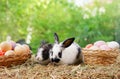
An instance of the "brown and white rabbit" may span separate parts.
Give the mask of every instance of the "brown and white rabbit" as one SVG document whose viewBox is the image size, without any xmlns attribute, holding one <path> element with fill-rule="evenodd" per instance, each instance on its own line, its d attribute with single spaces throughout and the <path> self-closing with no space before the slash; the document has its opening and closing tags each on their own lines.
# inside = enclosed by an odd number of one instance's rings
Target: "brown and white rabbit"
<svg viewBox="0 0 120 79">
<path fill-rule="evenodd" d="M 41 45 L 38 49 L 37 53 L 35 57 L 38 62 L 43 65 L 48 65 L 46 64 L 50 63 L 49 52 L 49 51 L 52 47 L 52 44 L 50 44 L 44 41 L 43 42 L 42 40 Z"/>
<path fill-rule="evenodd" d="M 84 61 L 80 46 L 74 42 L 75 38 L 69 38 L 64 41 L 59 43 L 59 39 L 57 34 L 55 33 L 54 32 L 55 43 L 50 51 L 50 57 L 51 61 L 57 64 L 68 64 L 66 65 L 79 64 L 84 62 Z"/>
</svg>

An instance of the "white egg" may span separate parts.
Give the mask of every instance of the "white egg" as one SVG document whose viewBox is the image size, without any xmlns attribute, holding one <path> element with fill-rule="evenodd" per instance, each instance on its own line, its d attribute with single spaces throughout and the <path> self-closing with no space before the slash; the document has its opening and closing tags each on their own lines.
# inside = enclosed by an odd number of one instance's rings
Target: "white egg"
<svg viewBox="0 0 120 79">
<path fill-rule="evenodd" d="M 119 49 L 120 47 L 119 43 L 118 43 L 115 41 L 110 41 L 112 42 L 107 42 L 108 47 L 109 47 L 113 49 Z"/>
<path fill-rule="evenodd" d="M 95 46 L 92 46 L 88 49 L 95 50 L 99 50 L 99 47 Z"/>
<path fill-rule="evenodd" d="M 5 54 L 5 56 L 7 56 L 14 55 L 14 51 L 12 50 L 8 50 Z"/>
</svg>

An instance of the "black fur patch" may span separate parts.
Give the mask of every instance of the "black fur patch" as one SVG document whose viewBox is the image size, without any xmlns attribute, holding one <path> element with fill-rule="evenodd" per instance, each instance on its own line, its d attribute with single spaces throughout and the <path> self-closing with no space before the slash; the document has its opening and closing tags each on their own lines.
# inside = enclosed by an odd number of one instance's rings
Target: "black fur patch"
<svg viewBox="0 0 120 79">
<path fill-rule="evenodd" d="M 49 51 L 52 47 L 52 45 L 50 44 L 47 44 L 43 45 L 40 47 L 44 49 L 42 54 L 43 60 L 47 60 L 49 57 Z"/>
<path fill-rule="evenodd" d="M 58 55 L 61 59 L 62 57 L 62 52 L 59 52 Z"/>
<path fill-rule="evenodd" d="M 81 51 L 81 50 L 82 49 L 78 48 L 77 47 L 78 53 L 76 57 L 76 59 L 78 59 L 80 55 Z"/>
<path fill-rule="evenodd" d="M 32 47 L 24 41 L 26 40 L 24 39 L 18 39 L 20 40 L 16 41 L 16 43 L 23 44 L 27 44 L 29 47 L 31 51 L 32 49 Z"/>
<path fill-rule="evenodd" d="M 49 50 L 43 50 L 42 56 L 43 58 L 43 60 L 47 60 L 49 57 Z"/>
</svg>

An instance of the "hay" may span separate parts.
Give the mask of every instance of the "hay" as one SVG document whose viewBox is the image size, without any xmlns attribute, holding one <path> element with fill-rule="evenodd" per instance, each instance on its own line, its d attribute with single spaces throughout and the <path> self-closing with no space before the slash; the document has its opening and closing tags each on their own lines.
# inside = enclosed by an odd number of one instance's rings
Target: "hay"
<svg viewBox="0 0 120 79">
<path fill-rule="evenodd" d="M 41 65 L 37 63 L 33 60 L 33 58 L 33 56 L 31 60 L 29 60 L 25 63 L 21 65 L 15 66 L 8 68 L 4 67 L 0 68 L 0 79 L 120 79 L 120 78 L 118 78 L 120 74 L 120 55 L 119 55 L 116 63 L 112 64 L 108 66 L 92 65 L 68 65 L 70 66 L 66 65 L 61 65 L 57 66 L 50 64 L 46 66 Z"/>
</svg>

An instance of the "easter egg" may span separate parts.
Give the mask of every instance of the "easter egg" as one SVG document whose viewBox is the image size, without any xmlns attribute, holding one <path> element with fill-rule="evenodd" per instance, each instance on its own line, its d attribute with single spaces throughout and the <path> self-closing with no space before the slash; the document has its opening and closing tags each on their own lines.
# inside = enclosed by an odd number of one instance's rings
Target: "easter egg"
<svg viewBox="0 0 120 79">
<path fill-rule="evenodd" d="M 111 48 L 106 45 L 101 45 L 100 48 L 100 50 L 111 50 Z"/>
<path fill-rule="evenodd" d="M 21 46 L 21 44 L 17 43 L 16 42 L 16 46 Z"/>
<path fill-rule="evenodd" d="M 19 45 L 15 47 L 14 50 L 16 55 L 26 54 L 25 53 L 27 52 L 26 48 L 21 45 Z"/>
<path fill-rule="evenodd" d="M 28 45 L 24 44 L 22 45 L 27 51 L 28 54 L 30 51 L 30 49 Z"/>
<path fill-rule="evenodd" d="M 16 42 L 12 41 L 10 41 L 8 42 L 12 45 L 12 49 L 13 51 L 16 45 Z"/>
<path fill-rule="evenodd" d="M 4 56 L 5 52 L 4 53 L 1 49 L 0 51 L 0 56 Z"/>
<path fill-rule="evenodd" d="M 87 44 L 85 48 L 89 48 L 93 46 L 93 44 L 88 44 L 88 46 Z"/>
<path fill-rule="evenodd" d="M 102 41 L 96 41 L 94 44 L 95 46 L 100 47 L 101 45 L 105 45 L 106 43 L 107 42 L 100 40 Z"/>
<path fill-rule="evenodd" d="M 12 46 L 9 42 L 5 41 L 1 43 L 0 46 L 0 47 L 3 52 L 5 52 L 12 49 Z"/>
<path fill-rule="evenodd" d="M 16 53 L 12 50 L 9 50 L 5 52 L 5 56 L 15 55 L 14 54 Z"/>
<path fill-rule="evenodd" d="M 108 47 L 109 47 L 113 49 L 119 49 L 120 47 L 119 43 L 118 43 L 115 41 L 110 41 L 112 42 L 107 42 Z"/>
<path fill-rule="evenodd" d="M 95 46 L 92 46 L 88 49 L 95 50 L 99 50 L 99 47 Z"/>
</svg>

